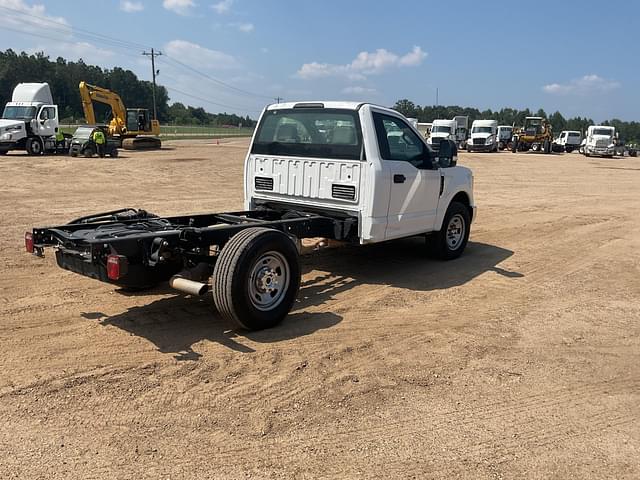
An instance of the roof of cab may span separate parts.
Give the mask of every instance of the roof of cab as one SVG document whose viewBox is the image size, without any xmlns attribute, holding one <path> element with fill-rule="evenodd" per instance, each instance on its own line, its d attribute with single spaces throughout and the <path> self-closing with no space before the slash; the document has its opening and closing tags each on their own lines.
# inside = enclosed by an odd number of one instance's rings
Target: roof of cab
<svg viewBox="0 0 640 480">
<path fill-rule="evenodd" d="M 358 111 L 363 105 L 368 105 L 388 111 L 393 112 L 397 114 L 398 112 L 390 108 L 368 102 L 344 101 L 300 101 L 296 102 L 290 102 L 274 104 L 271 104 L 266 107 L 266 110 L 271 110 L 292 109 L 297 108 L 301 109 L 308 108 L 317 108 L 338 109 L 351 110 Z"/>
</svg>

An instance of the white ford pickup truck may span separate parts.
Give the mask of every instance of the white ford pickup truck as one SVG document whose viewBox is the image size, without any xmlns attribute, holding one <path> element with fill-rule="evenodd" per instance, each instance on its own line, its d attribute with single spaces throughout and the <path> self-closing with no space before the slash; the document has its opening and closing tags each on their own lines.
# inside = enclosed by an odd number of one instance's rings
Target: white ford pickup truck
<svg viewBox="0 0 640 480">
<path fill-rule="evenodd" d="M 218 312 L 244 329 L 259 329 L 274 326 L 286 316 L 294 304 L 301 281 L 297 245 L 300 238 L 319 237 L 358 244 L 369 244 L 410 236 L 425 236 L 427 249 L 443 260 L 458 258 L 465 248 L 476 209 L 473 194 L 473 173 L 467 168 L 458 166 L 455 142 L 443 139 L 436 154 L 425 142 L 419 132 L 399 112 L 373 104 L 345 102 L 300 102 L 267 106 L 261 115 L 245 161 L 245 207 L 244 211 L 160 217 L 139 209 L 127 208 L 86 216 L 61 226 L 36 228 L 25 234 L 26 251 L 43 256 L 45 247 L 54 247 L 58 266 L 124 288 L 142 289 L 167 280 L 173 288 L 197 296 L 211 291 Z"/>
</svg>

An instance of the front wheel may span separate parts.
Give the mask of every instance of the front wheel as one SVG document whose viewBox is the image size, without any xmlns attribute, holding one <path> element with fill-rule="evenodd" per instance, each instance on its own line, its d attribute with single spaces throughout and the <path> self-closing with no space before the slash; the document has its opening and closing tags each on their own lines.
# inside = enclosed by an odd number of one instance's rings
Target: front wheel
<svg viewBox="0 0 640 480">
<path fill-rule="evenodd" d="M 241 231 L 232 237 L 222 249 L 214 267 L 213 278 L 213 296 L 215 305 L 220 314 L 240 327 L 249 330 L 258 330 L 273 327 L 285 318 L 293 306 L 299 289 L 301 276 L 297 249 L 291 239 L 281 231 L 260 227 L 252 227 Z"/>
<path fill-rule="evenodd" d="M 445 260 L 451 260 L 459 257 L 463 252 L 468 242 L 470 231 L 470 216 L 469 211 L 466 206 L 458 202 L 452 202 L 449 206 L 444 218 L 441 230 L 432 234 L 427 237 L 427 245 L 431 253 L 438 258 Z"/>
<path fill-rule="evenodd" d="M 27 151 L 29 155 L 42 155 L 44 150 L 43 147 L 42 143 L 39 138 L 30 138 L 27 140 L 26 147 Z"/>
<path fill-rule="evenodd" d="M 86 146 L 83 152 L 83 156 L 86 158 L 91 158 L 96 153 L 93 147 L 91 146 Z"/>
</svg>

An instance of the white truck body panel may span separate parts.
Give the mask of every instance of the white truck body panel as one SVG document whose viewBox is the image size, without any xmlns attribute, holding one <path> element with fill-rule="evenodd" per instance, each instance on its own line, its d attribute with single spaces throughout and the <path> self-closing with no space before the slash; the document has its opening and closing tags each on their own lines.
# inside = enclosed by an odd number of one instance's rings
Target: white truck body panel
<svg viewBox="0 0 640 480">
<path fill-rule="evenodd" d="M 462 166 L 429 169 L 419 168 L 406 161 L 383 160 L 372 115 L 378 114 L 400 125 L 417 138 L 423 148 L 429 149 L 417 128 L 398 112 L 374 105 L 349 102 L 308 102 L 304 104 L 322 104 L 324 109 L 344 110 L 357 113 L 361 131 L 362 151 L 359 159 L 317 158 L 253 153 L 253 147 L 267 113 L 274 115 L 274 111 L 292 112 L 298 103 L 289 103 L 268 106 L 262 113 L 245 161 L 245 208 L 250 210 L 263 203 L 269 202 L 300 209 L 309 208 L 357 217 L 360 243 L 372 243 L 439 230 L 451 199 L 461 191 L 468 200 L 470 210 L 474 209 L 472 171 Z M 256 185 L 263 181 L 273 182 L 270 190 L 258 189 Z M 346 187 L 354 194 L 347 198 L 335 194 Z M 387 142 L 397 137 L 396 132 L 387 133 Z M 404 181 L 395 182 L 400 176 Z"/>
<path fill-rule="evenodd" d="M 615 152 L 615 147 L 616 131 L 614 126 L 593 125 L 588 127 L 585 140 L 584 151 L 586 155 L 614 156 Z"/>
<path fill-rule="evenodd" d="M 25 103 L 30 105 L 41 104 L 53 104 L 53 98 L 48 83 L 20 83 L 15 88 L 12 95 L 12 102 L 17 103 Z"/>
</svg>

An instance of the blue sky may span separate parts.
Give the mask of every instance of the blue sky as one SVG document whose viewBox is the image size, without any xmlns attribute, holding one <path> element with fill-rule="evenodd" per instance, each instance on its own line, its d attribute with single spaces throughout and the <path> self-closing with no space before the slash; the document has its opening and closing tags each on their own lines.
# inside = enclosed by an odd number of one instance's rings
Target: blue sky
<svg viewBox="0 0 640 480">
<path fill-rule="evenodd" d="M 95 2 L 64 0 L 0 0 L 0 48 L 47 53 L 106 67 L 122 66 L 149 80 L 151 75 L 149 60 L 140 54 L 143 49 L 153 47 L 166 54 L 158 59 L 158 82 L 169 87 L 171 100 L 203 107 L 211 112 L 224 111 L 256 116 L 263 106 L 279 96 L 287 100 L 314 99 L 354 99 L 389 105 L 404 97 L 422 105 L 435 103 L 437 87 L 440 103 L 498 109 L 504 106 L 560 111 L 566 116 L 588 116 L 597 121 L 615 117 L 625 120 L 640 120 L 640 55 L 637 48 L 640 29 L 640 1 L 533 2 L 534 8 L 518 11 L 519 2 L 430 1 L 380 2 L 357 0 L 294 1 L 224 0 L 106 0 Z"/>
</svg>

